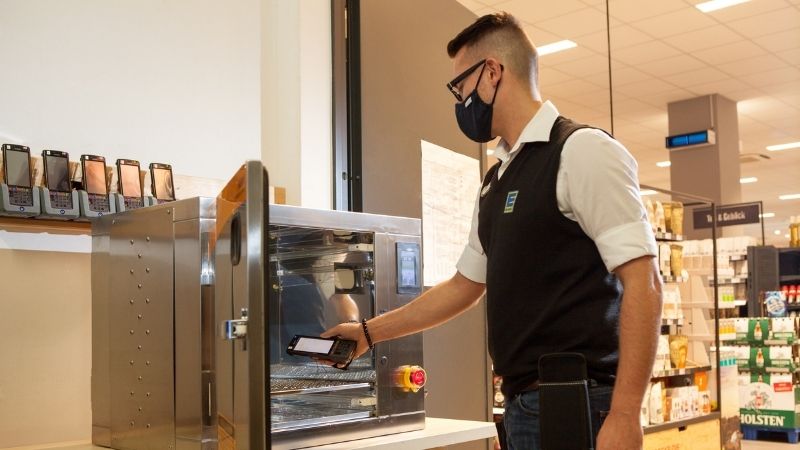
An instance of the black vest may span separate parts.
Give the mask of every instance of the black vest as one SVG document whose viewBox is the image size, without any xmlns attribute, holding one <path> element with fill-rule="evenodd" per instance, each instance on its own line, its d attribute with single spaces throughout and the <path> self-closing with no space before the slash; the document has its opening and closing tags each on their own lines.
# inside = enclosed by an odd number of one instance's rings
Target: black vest
<svg viewBox="0 0 800 450">
<path fill-rule="evenodd" d="M 583 231 L 578 223 L 565 217 L 558 208 L 556 186 L 563 144 L 574 131 L 586 127 L 559 116 L 551 131 L 549 142 L 528 143 L 508 166 L 501 178 L 497 178 L 499 163 L 491 168 L 484 181 L 479 210 L 479 238 L 487 257 L 487 295 L 489 350 L 497 374 L 503 377 L 503 392 L 508 398 L 538 379 L 538 358 L 544 354 L 558 352 L 577 352 L 585 355 L 590 378 L 613 384 L 618 361 L 618 321 L 622 288 L 616 277 L 608 272 L 594 243 Z"/>
</svg>

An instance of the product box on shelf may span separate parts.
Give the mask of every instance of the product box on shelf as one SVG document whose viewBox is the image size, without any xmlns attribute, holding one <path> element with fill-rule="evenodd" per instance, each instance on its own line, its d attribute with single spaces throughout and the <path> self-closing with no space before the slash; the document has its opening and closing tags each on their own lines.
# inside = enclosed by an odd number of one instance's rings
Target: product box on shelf
<svg viewBox="0 0 800 450">
<path fill-rule="evenodd" d="M 792 374 L 776 374 L 751 373 L 739 375 L 739 397 L 741 420 L 742 425 L 750 425 L 783 428 L 800 428 L 800 387 L 792 385 Z"/>
<path fill-rule="evenodd" d="M 797 339 L 797 331 L 795 327 L 795 319 L 791 317 L 782 317 L 780 318 L 774 318 L 770 319 L 771 325 L 770 341 L 775 343 L 786 344 L 793 344 Z"/>
<path fill-rule="evenodd" d="M 748 371 L 756 373 L 778 373 L 783 372 L 787 373 L 796 371 L 797 367 L 793 359 L 792 346 L 739 346 L 735 348 L 738 368 L 744 371 Z"/>
<path fill-rule="evenodd" d="M 798 336 L 796 319 L 791 317 L 781 317 L 779 318 L 736 318 L 734 322 L 737 344 L 756 346 L 773 345 L 791 345 L 796 341 Z"/>
<path fill-rule="evenodd" d="M 737 343 L 756 345 L 764 345 L 764 341 L 769 338 L 770 324 L 770 320 L 766 318 L 739 318 L 735 319 L 736 337 Z"/>
<path fill-rule="evenodd" d="M 664 382 L 654 382 L 649 386 L 642 405 L 641 416 L 641 422 L 643 426 L 661 424 L 666 422 L 682 420 L 700 416 L 711 412 L 711 393 L 707 390 L 703 390 L 697 385 L 669 388 L 665 388 Z"/>
</svg>

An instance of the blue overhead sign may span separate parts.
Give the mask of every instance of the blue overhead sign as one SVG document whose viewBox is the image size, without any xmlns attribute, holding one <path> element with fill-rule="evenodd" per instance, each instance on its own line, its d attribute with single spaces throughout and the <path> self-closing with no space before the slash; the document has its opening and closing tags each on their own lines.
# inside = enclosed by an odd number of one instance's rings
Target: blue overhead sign
<svg viewBox="0 0 800 450">
<path fill-rule="evenodd" d="M 677 149 L 694 146 L 713 144 L 715 143 L 715 135 L 713 130 L 703 130 L 695 132 L 671 136 L 666 137 L 666 148 L 671 149 Z"/>
</svg>

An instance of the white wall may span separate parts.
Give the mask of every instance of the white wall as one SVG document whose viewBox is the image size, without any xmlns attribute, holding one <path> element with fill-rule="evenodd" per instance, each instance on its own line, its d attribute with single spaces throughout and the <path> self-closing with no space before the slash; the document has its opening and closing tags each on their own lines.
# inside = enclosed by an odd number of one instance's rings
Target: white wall
<svg viewBox="0 0 800 450">
<path fill-rule="evenodd" d="M 173 163 L 174 173 L 227 180 L 244 160 L 260 158 L 260 0 L 215 1 L 211 0 L 147 0 L 125 1 L 89 0 L 1 0 L 0 9 L 0 142 L 28 144 L 36 155 L 44 148 L 68 151 L 74 161 L 83 153 L 104 155 L 112 163 L 117 158 L 139 159 L 143 166 L 153 161 Z"/>
<path fill-rule="evenodd" d="M 262 159 L 269 170 L 270 184 L 286 188 L 288 204 L 313 208 L 332 209 L 332 98 L 331 13 L 330 2 L 318 0 L 263 0 L 262 5 L 262 51 L 261 55 L 262 85 Z"/>
<path fill-rule="evenodd" d="M 244 160 L 261 157 L 260 0 L 161 0 L 0 0 L 0 142 L 27 144 L 36 155 L 46 148 L 68 151 L 75 161 L 83 152 L 104 155 L 111 162 L 120 157 L 139 159 L 143 165 L 153 161 L 173 163 L 175 174 L 227 180 Z M 43 444 L 62 441 L 87 441 L 91 438 L 90 381 L 91 351 L 90 272 L 87 237 L 0 232 L 0 447 Z M 42 274 L 50 272 L 49 283 L 42 284 Z M 33 320 L 35 332 L 26 329 L 27 320 Z"/>
<path fill-rule="evenodd" d="M 300 0 L 300 63 L 301 153 L 300 165 L 302 170 L 301 189 L 301 205 L 305 207 L 331 209 L 333 204 L 332 177 L 333 170 L 332 129 L 332 51 L 331 9 L 329 1 L 309 0 Z"/>
</svg>

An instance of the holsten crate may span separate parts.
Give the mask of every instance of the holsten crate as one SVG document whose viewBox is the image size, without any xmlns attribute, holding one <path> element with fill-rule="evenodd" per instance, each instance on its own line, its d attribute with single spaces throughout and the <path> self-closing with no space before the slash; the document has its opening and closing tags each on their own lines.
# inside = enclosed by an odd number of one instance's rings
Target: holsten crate
<svg viewBox="0 0 800 450">
<path fill-rule="evenodd" d="M 752 374 L 750 383 L 745 383 L 744 376 L 740 376 L 740 382 L 739 387 L 741 424 L 759 427 L 782 428 L 800 428 L 800 388 L 793 387 L 791 382 L 784 382 L 782 376 L 766 374 Z"/>
</svg>

